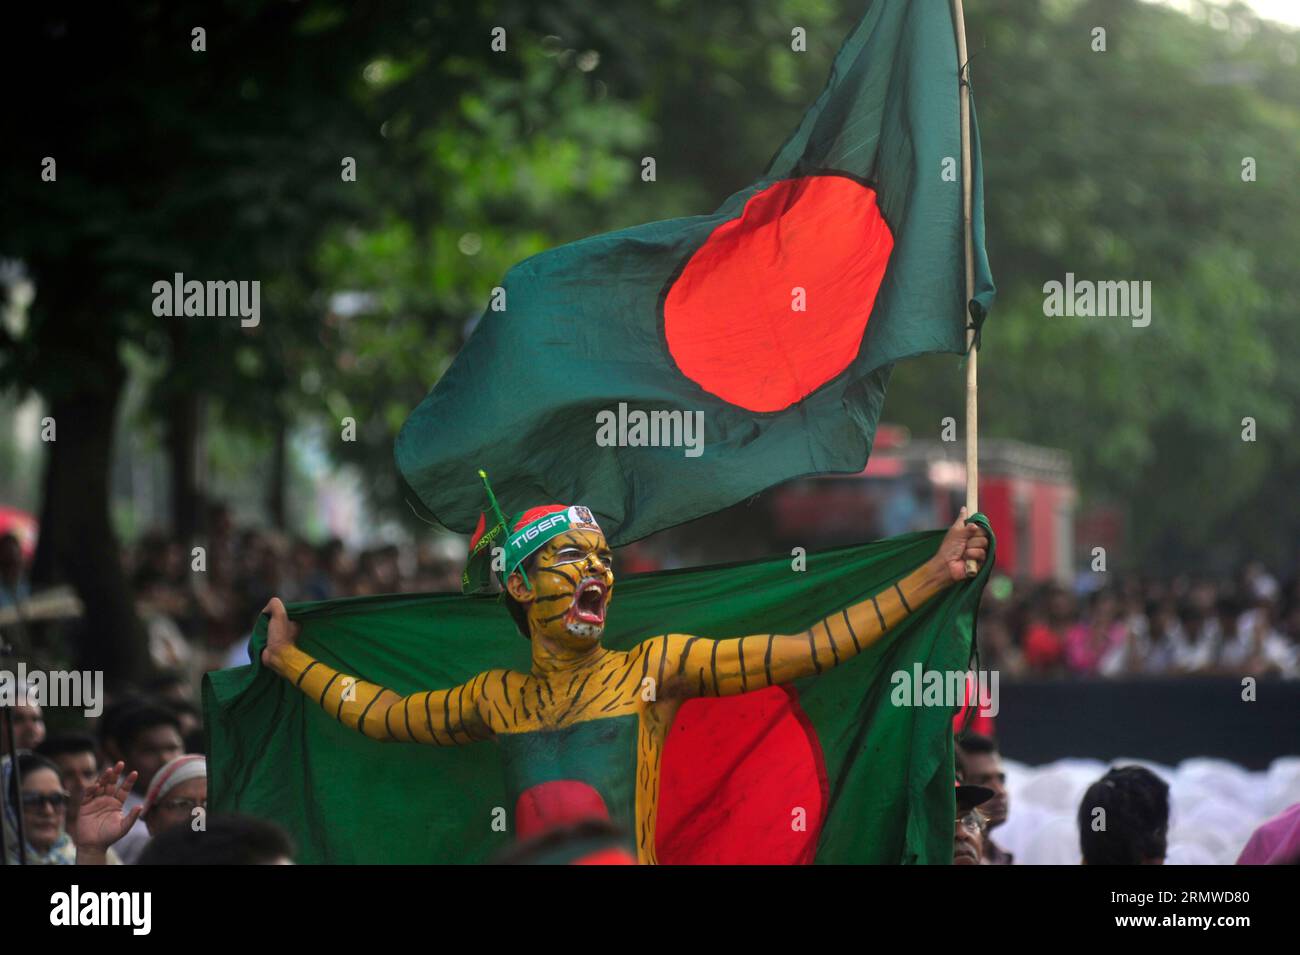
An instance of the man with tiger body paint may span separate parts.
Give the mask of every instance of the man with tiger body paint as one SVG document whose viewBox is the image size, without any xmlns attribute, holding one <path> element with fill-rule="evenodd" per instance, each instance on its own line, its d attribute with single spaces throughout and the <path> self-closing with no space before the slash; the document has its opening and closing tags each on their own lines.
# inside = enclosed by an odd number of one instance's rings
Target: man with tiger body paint
<svg viewBox="0 0 1300 955">
<path fill-rule="evenodd" d="M 273 597 L 263 663 L 294 684 L 342 724 L 373 739 L 447 746 L 491 740 L 503 748 L 507 790 L 518 820 L 565 799 L 602 803 L 610 819 L 633 834 L 637 860 L 656 863 L 655 834 L 662 749 L 677 711 L 689 697 L 735 695 L 812 676 L 854 657 L 947 587 L 968 576 L 966 562 L 983 563 L 989 542 L 984 529 L 960 514 L 933 557 L 884 591 L 791 634 L 760 633 L 721 640 L 669 632 L 645 640 L 627 652 L 607 650 L 600 644 L 615 586 L 611 550 L 588 508 L 553 505 L 534 508 L 488 530 L 484 518 L 470 545 L 473 554 L 485 553 L 496 538 L 505 537 L 504 597 L 521 631 L 531 642 L 531 671 L 487 670 L 460 686 L 403 695 L 334 670 L 296 647 L 299 625 L 290 620 L 281 601 Z"/>
</svg>

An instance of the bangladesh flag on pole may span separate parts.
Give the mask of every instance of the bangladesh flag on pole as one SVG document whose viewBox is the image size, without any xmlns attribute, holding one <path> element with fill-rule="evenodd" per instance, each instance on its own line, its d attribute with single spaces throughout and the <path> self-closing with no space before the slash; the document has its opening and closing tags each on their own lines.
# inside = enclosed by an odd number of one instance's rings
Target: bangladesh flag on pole
<svg viewBox="0 0 1300 955">
<path fill-rule="evenodd" d="M 949 0 L 874 0 L 837 55 L 828 84 L 760 178 L 707 215 L 657 222 L 582 240 L 527 259 L 508 272 L 503 289 L 443 378 L 407 420 L 396 443 L 396 460 L 409 486 L 437 518 L 453 530 L 470 533 L 483 507 L 477 469 L 487 469 L 503 502 L 576 501 L 596 511 L 611 543 L 622 544 L 733 504 L 781 481 L 804 474 L 859 471 L 866 465 L 893 362 L 927 352 L 965 352 L 964 315 L 981 323 L 994 294 L 984 249 L 978 136 L 972 138 L 975 298 L 965 300 L 958 64 Z"/>
<path fill-rule="evenodd" d="M 953 851 L 954 788 L 951 722 L 954 700 L 933 697 L 930 674 L 961 673 L 968 663 L 980 595 L 995 558 L 991 531 L 989 553 L 978 577 L 945 590 L 860 654 L 811 678 L 733 696 L 691 699 L 679 709 L 663 748 L 656 832 L 657 858 L 660 863 L 950 863 Z M 467 863 L 487 861 L 514 841 L 516 807 L 506 795 L 504 763 L 511 750 L 487 740 L 446 747 L 405 743 L 382 745 L 349 728 L 259 661 L 267 624 L 263 617 L 252 640 L 251 665 L 207 674 L 203 695 L 209 739 L 210 810 L 246 813 L 281 823 L 296 839 L 298 861 L 310 863 Z M 793 574 L 787 558 L 621 579 L 603 642 L 608 649 L 627 650 L 667 629 L 713 637 L 800 631 L 812 622 L 881 592 L 933 555 L 944 531 L 927 531 L 809 556 L 806 572 Z M 304 625 L 299 645 L 326 665 L 405 693 L 456 686 L 494 668 L 530 669 L 529 649 L 498 602 L 481 596 L 414 595 L 368 597 L 289 607 L 291 616 Z M 613 781 L 601 795 L 624 832 L 632 830 Z"/>
</svg>

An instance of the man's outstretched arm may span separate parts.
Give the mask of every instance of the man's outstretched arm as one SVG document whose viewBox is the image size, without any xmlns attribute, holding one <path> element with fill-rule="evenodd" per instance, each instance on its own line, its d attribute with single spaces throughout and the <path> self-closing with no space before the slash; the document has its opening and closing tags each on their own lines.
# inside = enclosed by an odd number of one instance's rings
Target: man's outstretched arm
<svg viewBox="0 0 1300 955">
<path fill-rule="evenodd" d="M 295 644 L 301 625 L 290 620 L 280 598 L 272 598 L 263 612 L 270 614 L 267 645 L 261 657 L 264 664 L 290 682 L 338 721 L 372 739 L 383 742 L 396 741 L 452 746 L 492 737 L 494 729 L 479 712 L 480 690 L 492 674 L 486 671 L 467 683 L 447 690 L 425 691 L 402 696 L 388 688 L 341 672 L 312 657 Z"/>
<path fill-rule="evenodd" d="M 727 696 L 792 682 L 839 665 L 863 652 L 935 596 L 966 575 L 965 561 L 972 560 L 981 565 L 987 555 L 988 539 L 983 527 L 966 523 L 964 508 L 933 557 L 893 585 L 854 605 L 823 618 L 801 634 L 758 634 L 734 639 L 714 640 L 674 634 L 647 642 L 646 652 L 651 654 L 650 668 L 662 672 L 660 695 L 666 697 Z"/>
</svg>

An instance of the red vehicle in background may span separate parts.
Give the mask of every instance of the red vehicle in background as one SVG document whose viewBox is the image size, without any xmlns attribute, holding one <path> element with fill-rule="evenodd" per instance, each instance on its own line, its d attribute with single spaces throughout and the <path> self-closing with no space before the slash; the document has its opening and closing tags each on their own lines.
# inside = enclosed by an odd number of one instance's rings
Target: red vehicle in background
<svg viewBox="0 0 1300 955">
<path fill-rule="evenodd" d="M 647 543 L 674 555 L 668 565 L 697 564 L 747 559 L 797 547 L 813 550 L 948 526 L 965 503 L 964 447 L 961 443 L 911 439 L 905 428 L 881 424 L 866 470 L 857 474 L 810 477 L 790 481 L 745 503 L 656 536 Z M 1074 525 L 1077 493 L 1067 452 L 1010 441 L 984 439 L 980 446 L 980 510 L 987 515 L 997 537 L 996 570 L 1018 579 L 1070 582 L 1075 560 Z"/>
<path fill-rule="evenodd" d="M 910 439 L 905 429 L 881 424 L 867 468 L 858 475 L 820 477 L 788 483 L 773 494 L 774 523 L 781 534 L 807 534 L 814 527 L 819 535 L 812 547 L 889 537 L 915 530 L 928 529 L 950 525 L 965 502 L 966 470 L 962 443 Z M 1070 581 L 1074 568 L 1074 517 L 1077 493 L 1067 452 L 1012 441 L 981 440 L 979 507 L 987 516 L 998 538 L 996 569 L 1018 579 Z"/>
</svg>

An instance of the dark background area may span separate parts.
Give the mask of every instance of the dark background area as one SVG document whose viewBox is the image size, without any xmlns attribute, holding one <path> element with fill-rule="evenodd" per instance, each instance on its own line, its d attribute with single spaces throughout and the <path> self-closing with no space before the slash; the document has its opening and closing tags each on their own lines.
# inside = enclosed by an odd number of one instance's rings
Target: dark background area
<svg viewBox="0 0 1300 955">
<path fill-rule="evenodd" d="M 1228 760 L 1251 770 L 1266 770 L 1274 758 L 1300 752 L 1300 682 L 1275 680 L 1259 680 L 1255 702 L 1243 702 L 1240 679 L 1186 677 L 1179 680 L 1131 680 L 1078 682 L 1026 680 L 1000 685 L 1000 716 L 996 721 L 1001 750 L 1009 758 L 1035 766 L 1063 758 L 1093 758 L 1105 761 L 1137 757 L 1173 766 L 1190 757 L 1215 757 Z"/>
</svg>

